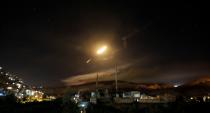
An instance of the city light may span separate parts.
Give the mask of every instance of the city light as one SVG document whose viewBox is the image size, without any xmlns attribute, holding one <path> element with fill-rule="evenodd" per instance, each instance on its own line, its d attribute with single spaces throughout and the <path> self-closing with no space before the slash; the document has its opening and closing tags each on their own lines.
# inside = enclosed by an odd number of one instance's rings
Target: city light
<svg viewBox="0 0 210 113">
<path fill-rule="evenodd" d="M 174 85 L 175 88 L 179 87 L 179 85 Z"/>
<path fill-rule="evenodd" d="M 0 96 L 6 96 L 2 93 L 0 93 Z"/>
<path fill-rule="evenodd" d="M 21 88 L 21 84 L 17 83 L 16 86 L 19 88 Z"/>
<path fill-rule="evenodd" d="M 14 88 L 10 87 L 7 87 L 8 90 L 12 90 Z"/>
</svg>

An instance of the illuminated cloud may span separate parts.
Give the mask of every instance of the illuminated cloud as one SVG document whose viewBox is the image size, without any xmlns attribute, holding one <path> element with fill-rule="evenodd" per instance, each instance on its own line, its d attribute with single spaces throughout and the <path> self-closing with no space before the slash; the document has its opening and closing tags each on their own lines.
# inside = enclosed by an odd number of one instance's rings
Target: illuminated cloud
<svg viewBox="0 0 210 113">
<path fill-rule="evenodd" d="M 186 82 L 191 80 L 197 77 L 206 75 L 210 75 L 209 68 L 210 67 L 206 64 L 200 63 L 180 63 L 178 64 L 176 63 L 164 65 L 162 64 L 153 64 L 155 63 L 148 65 L 147 63 L 151 62 L 149 61 L 145 61 L 147 62 L 132 62 L 134 63 L 119 66 L 119 70 L 118 77 L 119 80 L 134 82 L 149 83 L 156 83 L 154 82 L 163 83 L 171 83 L 178 84 Z M 93 73 L 84 74 L 73 76 L 72 76 L 61 81 L 63 82 L 67 85 L 77 85 L 96 81 L 97 75 L 96 71 Z M 99 76 L 99 81 L 103 81 L 114 80 L 115 69 L 111 68 L 113 69 L 103 70 L 105 71 L 100 71 Z"/>
</svg>

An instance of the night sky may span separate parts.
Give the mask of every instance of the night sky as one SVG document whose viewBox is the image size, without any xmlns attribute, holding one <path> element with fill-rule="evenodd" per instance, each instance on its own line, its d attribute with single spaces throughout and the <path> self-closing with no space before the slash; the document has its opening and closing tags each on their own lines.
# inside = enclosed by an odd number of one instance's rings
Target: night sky
<svg viewBox="0 0 210 113">
<path fill-rule="evenodd" d="M 97 2 L 92 0 L 83 0 L 87 2 L 81 2 L 74 0 L 67 3 L 51 2 L 10 2 L 2 4 L 5 8 L 2 7 L 0 11 L 1 16 L 0 21 L 0 65 L 7 70 L 16 74 L 20 77 L 27 83 L 31 85 L 37 85 L 58 86 L 63 85 L 62 80 L 79 75 L 112 68 L 116 60 L 119 65 L 123 65 L 133 63 L 133 65 L 128 69 L 132 72 L 122 76 L 127 80 L 129 74 L 136 75 L 131 78 L 143 82 L 154 81 L 163 82 L 174 82 L 179 83 L 196 77 L 210 75 L 210 59 L 209 30 L 209 22 L 207 6 L 198 3 L 188 2 L 173 2 L 167 3 L 155 2 L 133 1 L 121 2 L 123 1 L 110 2 L 106 0 L 101 0 Z M 111 58 L 100 63 L 94 62 L 90 64 L 86 64 L 86 60 L 93 57 L 92 48 L 98 43 L 105 43 L 112 47 L 113 53 Z M 123 46 L 123 38 L 127 37 L 127 47 Z"/>
</svg>

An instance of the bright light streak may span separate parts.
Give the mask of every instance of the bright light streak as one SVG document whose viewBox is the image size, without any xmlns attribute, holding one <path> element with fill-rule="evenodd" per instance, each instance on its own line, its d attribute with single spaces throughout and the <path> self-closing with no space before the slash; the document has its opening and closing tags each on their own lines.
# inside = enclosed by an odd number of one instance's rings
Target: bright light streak
<svg viewBox="0 0 210 113">
<path fill-rule="evenodd" d="M 97 54 L 100 55 L 104 53 L 107 49 L 107 46 L 104 46 L 102 47 L 97 50 Z"/>
<path fill-rule="evenodd" d="M 176 88 L 182 85 L 183 84 L 175 84 L 174 87 Z"/>
<path fill-rule="evenodd" d="M 89 59 L 85 62 L 88 63 L 92 62 L 91 61 L 91 59 Z"/>
</svg>

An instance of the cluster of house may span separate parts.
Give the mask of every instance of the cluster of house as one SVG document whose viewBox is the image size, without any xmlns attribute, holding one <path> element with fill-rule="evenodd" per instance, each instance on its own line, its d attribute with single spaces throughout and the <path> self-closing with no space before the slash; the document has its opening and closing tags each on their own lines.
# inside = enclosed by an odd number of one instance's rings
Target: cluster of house
<svg viewBox="0 0 210 113">
<path fill-rule="evenodd" d="M 106 89 L 102 91 L 92 91 L 88 93 L 83 94 L 80 92 L 76 94 L 72 97 L 73 99 L 76 103 L 81 101 L 84 100 L 91 102 L 89 103 L 97 104 L 99 102 L 106 102 L 123 103 L 135 103 L 133 102 L 142 103 L 165 103 L 172 102 L 176 101 L 176 97 L 175 95 L 167 94 L 167 93 L 159 95 L 154 96 L 148 95 L 139 91 L 125 91 L 117 93 L 109 93 L 108 89 Z"/>
<path fill-rule="evenodd" d="M 16 75 L 6 71 L 1 67 L 0 68 L 0 98 L 3 98 L 7 96 L 8 95 L 14 95 L 17 99 L 21 100 L 25 99 L 23 100 L 34 101 L 34 100 L 37 101 L 41 101 L 43 97 L 44 93 L 42 91 L 33 89 L 33 88 L 23 82 L 23 80 Z"/>
</svg>

